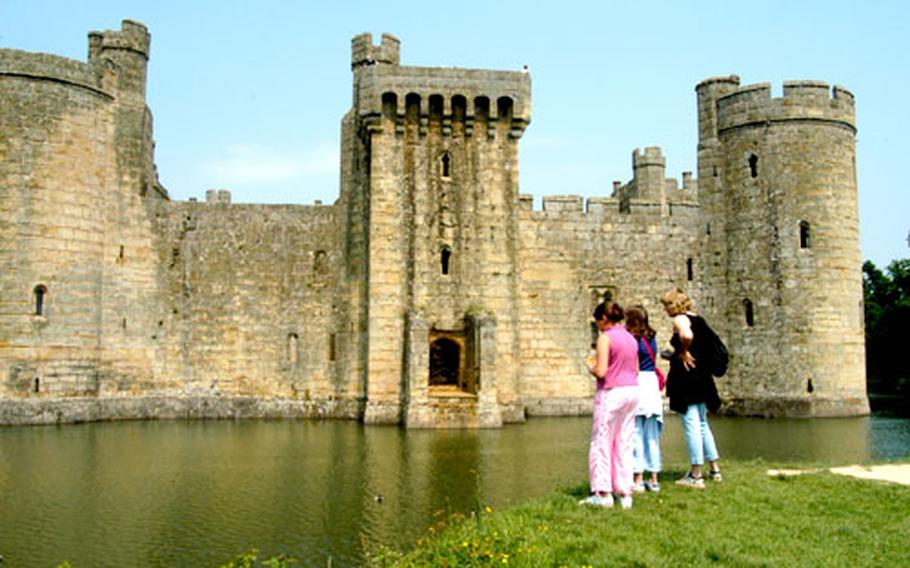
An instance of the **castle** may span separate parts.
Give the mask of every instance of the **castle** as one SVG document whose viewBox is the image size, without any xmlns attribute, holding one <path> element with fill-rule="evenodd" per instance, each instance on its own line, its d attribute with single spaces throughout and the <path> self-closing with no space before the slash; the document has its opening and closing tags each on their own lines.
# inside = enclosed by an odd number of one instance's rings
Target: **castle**
<svg viewBox="0 0 910 568">
<path fill-rule="evenodd" d="M 385 34 L 377 46 L 368 33 L 352 39 L 353 104 L 342 120 L 341 194 L 333 205 L 234 205 L 225 190 L 209 190 L 205 202 L 171 200 L 156 176 L 151 113 L 144 102 L 150 37 L 144 25 L 126 20 L 120 30 L 89 33 L 88 62 L 0 48 L 0 424 L 24 424 L 144 418 L 217 417 L 327 417 L 420 427 L 493 427 L 534 416 L 590 413 L 593 384 L 582 362 L 593 340 L 589 316 L 606 291 L 623 304 L 644 303 L 664 344 L 671 332 L 657 299 L 674 284 L 686 289 L 729 346 L 732 368 L 719 382 L 726 413 L 771 416 L 843 416 L 869 413 L 865 387 L 863 318 L 856 188 L 854 97 L 845 89 L 811 81 L 786 81 L 782 97 L 772 97 L 769 84 L 740 86 L 738 76 L 711 78 L 696 86 L 699 132 L 697 177 L 667 178 L 661 149 L 652 146 L 632 153 L 632 180 L 615 184 L 610 197 L 549 196 L 536 211 L 531 196 L 519 194 L 519 143 L 531 117 L 530 75 L 525 72 L 400 66 L 400 40 Z"/>
</svg>

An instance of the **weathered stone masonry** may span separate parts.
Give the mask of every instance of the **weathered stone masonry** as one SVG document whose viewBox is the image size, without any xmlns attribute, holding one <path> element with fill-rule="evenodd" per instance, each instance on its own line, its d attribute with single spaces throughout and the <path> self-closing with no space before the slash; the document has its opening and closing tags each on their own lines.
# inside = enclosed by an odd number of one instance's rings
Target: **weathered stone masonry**
<svg viewBox="0 0 910 568">
<path fill-rule="evenodd" d="M 333 417 L 420 427 L 491 427 L 533 416 L 589 413 L 593 386 L 582 363 L 591 343 L 589 313 L 606 290 L 624 304 L 643 302 L 665 343 L 670 333 L 657 299 L 671 284 L 685 287 L 727 342 L 732 355 L 730 374 L 719 382 L 728 413 L 816 416 L 866 414 L 860 257 L 856 198 L 854 100 L 848 91 L 816 82 L 786 82 L 783 97 L 772 98 L 768 84 L 740 87 L 738 77 L 709 78 L 696 88 L 699 114 L 698 175 L 669 179 L 659 147 L 632 152 L 633 179 L 615 183 L 610 197 L 549 196 L 539 212 L 519 189 L 519 142 L 531 118 L 530 77 L 526 72 L 401 66 L 399 39 L 386 34 L 376 46 L 368 33 L 352 39 L 353 104 L 342 121 L 341 193 L 335 205 L 232 205 L 228 191 L 210 190 L 205 201 L 173 202 L 156 178 L 151 114 L 144 102 L 149 35 L 143 25 L 125 20 L 121 30 L 90 34 L 87 63 L 0 48 L 0 423 L 16 424 L 140 418 L 211 417 Z"/>
</svg>

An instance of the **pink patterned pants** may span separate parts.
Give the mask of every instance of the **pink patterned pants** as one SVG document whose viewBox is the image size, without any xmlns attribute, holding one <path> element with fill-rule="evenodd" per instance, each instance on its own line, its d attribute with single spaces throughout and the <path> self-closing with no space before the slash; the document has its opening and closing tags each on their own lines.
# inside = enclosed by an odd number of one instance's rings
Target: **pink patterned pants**
<svg viewBox="0 0 910 568">
<path fill-rule="evenodd" d="M 592 493 L 613 493 L 621 495 L 631 495 L 633 482 L 633 455 L 634 419 L 639 397 L 638 386 L 628 386 L 609 389 L 598 388 L 595 393 L 593 419 L 592 437 L 589 453 L 589 465 L 590 487 Z"/>
</svg>

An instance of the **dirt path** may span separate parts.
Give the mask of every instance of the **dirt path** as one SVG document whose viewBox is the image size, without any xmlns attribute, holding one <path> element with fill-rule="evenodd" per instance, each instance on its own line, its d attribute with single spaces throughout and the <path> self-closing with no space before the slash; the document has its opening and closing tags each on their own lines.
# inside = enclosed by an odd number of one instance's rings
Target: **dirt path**
<svg viewBox="0 0 910 568">
<path fill-rule="evenodd" d="M 830 472 L 841 475 L 846 475 L 862 479 L 882 481 L 910 485 L 910 464 L 887 464 L 885 465 L 865 466 L 855 465 L 830 468 Z M 790 476 L 820 472 L 822 469 L 816 468 L 803 470 L 775 469 L 768 470 L 768 475 L 777 476 Z"/>
<path fill-rule="evenodd" d="M 910 464 L 885 464 L 887 465 L 865 466 L 855 465 L 835 468 L 831 468 L 831 472 L 836 474 L 853 476 L 862 479 L 877 480 L 910 485 Z"/>
</svg>

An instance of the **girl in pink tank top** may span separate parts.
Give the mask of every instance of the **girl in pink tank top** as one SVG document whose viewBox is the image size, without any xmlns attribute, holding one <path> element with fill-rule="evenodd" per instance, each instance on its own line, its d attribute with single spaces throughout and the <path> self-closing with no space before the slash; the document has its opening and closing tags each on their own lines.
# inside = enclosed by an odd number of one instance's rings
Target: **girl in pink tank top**
<svg viewBox="0 0 910 568">
<path fill-rule="evenodd" d="M 589 454 L 590 495 L 579 504 L 607 507 L 613 507 L 615 497 L 623 508 L 630 508 L 632 504 L 634 415 L 638 404 L 638 350 L 637 341 L 621 324 L 624 316 L 622 308 L 613 302 L 604 302 L 595 308 L 594 321 L 601 332 L 598 338 L 596 358 L 589 367 L 589 371 L 597 380 L 597 387 L 595 392 L 592 436 Z"/>
</svg>

